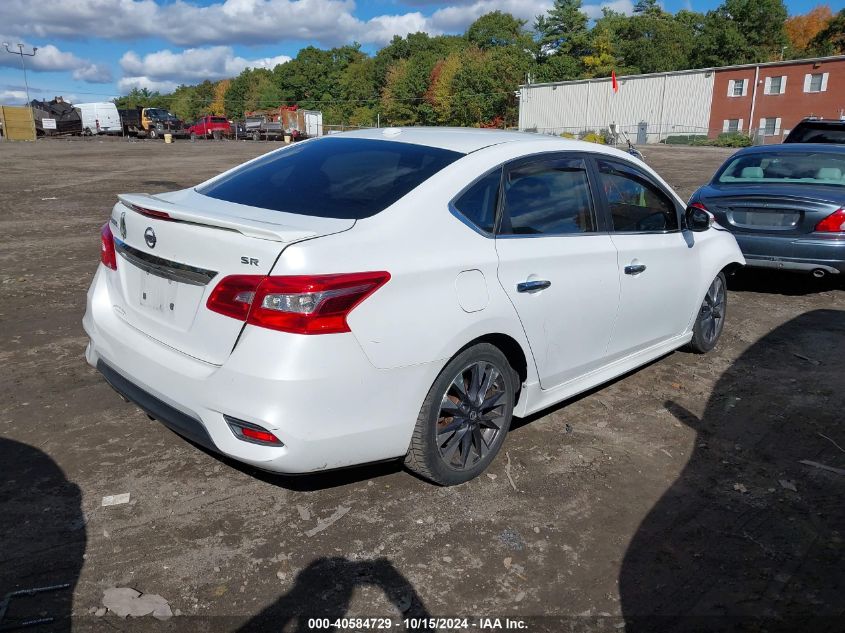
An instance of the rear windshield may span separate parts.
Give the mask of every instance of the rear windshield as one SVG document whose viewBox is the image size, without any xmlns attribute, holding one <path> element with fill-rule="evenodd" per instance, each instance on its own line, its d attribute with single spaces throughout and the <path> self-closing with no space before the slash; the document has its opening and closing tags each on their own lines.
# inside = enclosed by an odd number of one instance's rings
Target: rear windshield
<svg viewBox="0 0 845 633">
<path fill-rule="evenodd" d="M 221 123 L 226 123 L 229 121 L 225 118 L 219 117 L 212 117 L 211 120 L 212 122 Z"/>
<path fill-rule="evenodd" d="M 841 155 L 823 152 L 814 153 L 810 152 L 762 152 L 758 154 L 752 153 L 739 156 L 730 161 L 716 176 L 716 180 L 723 184 L 740 183 L 744 184 L 755 183 L 801 183 L 845 186 L 845 152 Z"/>
<path fill-rule="evenodd" d="M 845 121 L 840 125 L 823 125 L 801 124 L 794 129 L 788 136 L 785 142 L 792 143 L 818 143 L 845 144 Z"/>
<path fill-rule="evenodd" d="M 436 173 L 462 156 L 457 152 L 401 142 L 364 139 L 324 138 L 316 141 L 304 142 L 279 152 L 274 152 L 240 168 L 212 183 L 196 190 L 203 195 L 230 202 L 295 214 L 327 218 L 356 219 L 371 217 L 389 206 Z"/>
</svg>

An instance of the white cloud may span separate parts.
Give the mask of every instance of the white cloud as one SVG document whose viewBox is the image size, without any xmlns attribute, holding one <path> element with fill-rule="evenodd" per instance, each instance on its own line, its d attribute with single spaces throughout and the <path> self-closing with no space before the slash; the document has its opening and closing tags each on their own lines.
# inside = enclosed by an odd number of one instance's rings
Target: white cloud
<svg viewBox="0 0 845 633">
<path fill-rule="evenodd" d="M 141 56 L 130 50 L 122 56 L 120 63 L 125 75 L 119 82 L 120 89 L 145 88 L 151 90 L 168 91 L 173 89 L 180 83 L 196 84 L 207 79 L 212 81 L 236 76 L 247 67 L 271 69 L 290 60 L 288 56 L 282 56 L 248 59 L 235 55 L 232 48 L 227 46 L 216 46 L 201 48 L 190 48 L 176 53 L 166 49 Z"/>
<path fill-rule="evenodd" d="M 108 66 L 101 64 L 96 64 L 86 59 L 79 58 L 75 54 L 61 50 L 51 44 L 38 46 L 35 56 L 27 56 L 25 62 L 27 70 L 38 72 L 52 72 L 73 71 L 73 79 L 94 83 L 109 83 L 112 79 L 111 71 Z M 9 55 L 4 49 L 0 49 L 0 66 L 20 68 L 20 57 L 16 55 Z M 9 48 L 14 52 L 19 50 L 17 46 L 18 39 L 0 36 L 3 42 L 10 42 Z M 32 53 L 33 46 L 25 42 L 24 53 Z"/>
<path fill-rule="evenodd" d="M 0 22 L 13 32 L 35 34 L 40 37 L 57 36 L 68 38 L 89 37 L 115 39 L 155 37 L 183 46 L 279 43 L 283 41 L 316 41 L 327 46 L 355 41 L 384 45 L 394 36 L 420 31 L 436 34 L 461 31 L 483 13 L 495 10 L 507 11 L 530 21 L 538 14 L 551 6 L 551 0 L 452 0 L 452 5 L 441 7 L 428 17 L 418 11 L 381 15 L 364 21 L 354 16 L 355 0 L 224 0 L 204 7 L 187 0 L 159 4 L 153 0 L 79 0 L 57 3 L 47 11 L 34 11 L 30 0 L 4 0 L 0 5 Z"/>
<path fill-rule="evenodd" d="M 0 90 L 0 104 L 13 105 L 22 104 L 26 102 L 26 92 L 22 90 Z"/>
</svg>

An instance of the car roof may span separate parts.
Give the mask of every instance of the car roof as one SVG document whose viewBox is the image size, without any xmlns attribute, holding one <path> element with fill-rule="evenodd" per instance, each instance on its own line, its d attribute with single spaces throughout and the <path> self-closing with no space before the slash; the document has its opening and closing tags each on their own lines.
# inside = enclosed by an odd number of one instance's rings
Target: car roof
<svg viewBox="0 0 845 633">
<path fill-rule="evenodd" d="M 587 151 L 613 153 L 598 144 L 535 133 L 474 128 L 420 127 L 390 127 L 365 129 L 328 135 L 331 137 L 342 137 L 403 142 L 439 148 L 468 154 L 491 146 L 505 143 L 512 144 L 533 144 L 544 141 L 557 145 L 563 151 Z"/>
<path fill-rule="evenodd" d="M 779 144 L 753 146 L 744 148 L 738 151 L 734 156 L 743 155 L 751 153 L 804 153 L 811 152 L 822 153 L 845 154 L 845 146 L 836 144 L 824 143 L 785 143 Z"/>
<path fill-rule="evenodd" d="M 794 127 L 811 127 L 809 126 L 818 127 L 845 127 L 845 120 L 837 119 L 803 119 Z"/>
</svg>

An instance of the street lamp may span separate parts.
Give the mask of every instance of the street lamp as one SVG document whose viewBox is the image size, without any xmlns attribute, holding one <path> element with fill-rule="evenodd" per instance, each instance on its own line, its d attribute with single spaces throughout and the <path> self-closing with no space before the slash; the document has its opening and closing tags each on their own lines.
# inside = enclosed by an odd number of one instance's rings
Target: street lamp
<svg viewBox="0 0 845 633">
<path fill-rule="evenodd" d="M 24 59 L 25 56 L 34 57 L 38 49 L 37 47 L 33 47 L 32 53 L 23 53 L 24 45 L 18 42 L 17 46 L 19 50 L 17 52 L 10 49 L 9 47 L 9 43 L 3 41 L 3 45 L 8 53 L 20 55 L 21 63 L 24 76 L 25 86 L 27 98 L 27 105 L 29 105 L 30 101 L 28 89 L 28 84 Z"/>
</svg>

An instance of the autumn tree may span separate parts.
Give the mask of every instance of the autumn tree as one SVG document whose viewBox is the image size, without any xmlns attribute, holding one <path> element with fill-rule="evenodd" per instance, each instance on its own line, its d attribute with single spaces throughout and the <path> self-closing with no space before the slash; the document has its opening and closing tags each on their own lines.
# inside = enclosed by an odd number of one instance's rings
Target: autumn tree
<svg viewBox="0 0 845 633">
<path fill-rule="evenodd" d="M 785 29 L 789 44 L 791 56 L 800 56 L 806 52 L 811 42 L 819 33 L 825 29 L 832 18 L 833 14 L 829 5 L 818 5 L 806 13 L 789 17 L 785 22 Z"/>
<path fill-rule="evenodd" d="M 811 54 L 818 55 L 840 55 L 845 54 L 845 9 L 842 9 L 834 16 L 830 20 L 824 29 L 817 34 L 809 44 L 809 50 Z"/>
<path fill-rule="evenodd" d="M 224 79 L 217 82 L 214 86 L 213 97 L 209 107 L 209 110 L 212 115 L 222 116 L 226 116 L 225 101 L 225 95 L 232 81 L 228 79 Z"/>
</svg>

